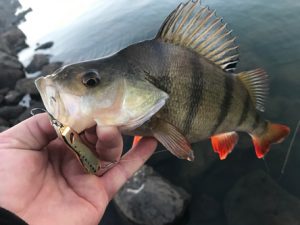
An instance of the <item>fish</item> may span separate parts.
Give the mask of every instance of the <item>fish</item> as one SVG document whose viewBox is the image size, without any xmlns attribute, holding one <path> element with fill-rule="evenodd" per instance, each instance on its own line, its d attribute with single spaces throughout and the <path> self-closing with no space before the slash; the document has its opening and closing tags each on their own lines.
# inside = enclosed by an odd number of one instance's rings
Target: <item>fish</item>
<svg viewBox="0 0 300 225">
<path fill-rule="evenodd" d="M 47 76 L 36 79 L 35 83 L 40 94 L 47 111 L 58 121 L 79 133 L 92 126 L 116 126 L 123 134 L 135 136 L 149 136 L 155 138 L 168 150 L 179 159 L 194 160 L 194 155 L 191 144 L 207 139 L 211 140 L 213 150 L 217 153 L 222 160 L 230 154 L 238 141 L 238 132 L 246 132 L 251 136 L 257 157 L 262 158 L 269 152 L 271 144 L 282 142 L 288 135 L 290 131 L 289 127 L 266 120 L 262 114 L 268 93 L 269 78 L 266 72 L 260 68 L 236 73 L 236 67 L 239 60 L 238 46 L 236 42 L 236 38 L 221 17 L 217 16 L 215 11 L 197 1 L 190 1 L 179 5 L 165 20 L 154 38 L 136 43 L 127 47 L 112 55 L 102 58 L 67 65 Z"/>
</svg>

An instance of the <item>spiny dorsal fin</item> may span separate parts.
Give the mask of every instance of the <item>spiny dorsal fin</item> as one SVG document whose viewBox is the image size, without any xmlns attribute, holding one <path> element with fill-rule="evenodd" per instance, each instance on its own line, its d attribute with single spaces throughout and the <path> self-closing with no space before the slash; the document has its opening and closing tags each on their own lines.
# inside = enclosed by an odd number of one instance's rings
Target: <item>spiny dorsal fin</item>
<svg viewBox="0 0 300 225">
<path fill-rule="evenodd" d="M 237 76 L 240 79 L 247 89 L 253 102 L 255 102 L 256 108 L 257 110 L 264 111 L 264 104 L 266 100 L 268 94 L 269 88 L 269 81 L 267 73 L 262 69 L 256 69 L 254 70 L 238 73 Z"/>
<path fill-rule="evenodd" d="M 211 61 L 220 66 L 224 71 L 233 71 L 235 68 L 239 58 L 238 51 L 238 47 L 235 43 L 235 37 L 230 36 L 232 31 L 227 29 L 227 24 L 222 22 L 222 18 L 215 15 L 215 11 L 210 10 L 208 7 L 204 7 L 200 4 L 200 0 L 195 1 L 191 0 L 184 4 L 182 3 L 167 17 L 160 29 L 156 37 L 156 39 L 182 46 L 192 49 Z"/>
</svg>

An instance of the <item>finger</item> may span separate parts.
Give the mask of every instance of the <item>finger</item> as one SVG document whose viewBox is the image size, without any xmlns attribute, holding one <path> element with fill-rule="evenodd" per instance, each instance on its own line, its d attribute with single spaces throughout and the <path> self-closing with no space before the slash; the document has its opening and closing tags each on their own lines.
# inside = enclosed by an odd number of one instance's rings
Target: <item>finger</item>
<svg viewBox="0 0 300 225">
<path fill-rule="evenodd" d="M 95 145 L 97 142 L 98 138 L 96 132 L 96 126 L 93 126 L 93 127 L 86 129 L 84 133 L 85 138 L 87 141 L 88 142 L 92 145 Z"/>
<path fill-rule="evenodd" d="M 50 122 L 49 118 L 46 112 L 41 114 L 38 114 L 18 124 L 4 132 L 0 134 L 1 139 L 0 146 L 5 148 L 27 149 L 32 150 L 40 150 L 45 147 L 48 143 L 57 137 L 56 133 Z"/>
<path fill-rule="evenodd" d="M 152 154 L 156 148 L 158 142 L 153 138 L 143 138 L 137 145 L 128 152 L 116 166 L 111 169 L 104 174 L 101 178 L 103 180 L 103 184 L 110 200 L 116 193 L 133 174 L 139 169 Z"/>
<path fill-rule="evenodd" d="M 119 160 L 121 156 L 123 148 L 123 140 L 120 131 L 115 127 L 97 127 L 97 132 L 98 140 L 96 144 L 96 151 L 100 159 L 106 161 L 110 162 L 114 162 Z"/>
</svg>

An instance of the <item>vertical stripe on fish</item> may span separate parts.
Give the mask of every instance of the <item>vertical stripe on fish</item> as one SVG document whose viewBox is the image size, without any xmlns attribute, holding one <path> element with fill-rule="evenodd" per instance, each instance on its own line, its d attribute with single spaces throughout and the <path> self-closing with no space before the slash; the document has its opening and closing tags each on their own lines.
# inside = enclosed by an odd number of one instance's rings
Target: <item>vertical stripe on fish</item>
<svg viewBox="0 0 300 225">
<path fill-rule="evenodd" d="M 246 92 L 246 98 L 243 105 L 243 110 L 241 114 L 240 118 L 238 122 L 237 127 L 241 126 L 246 120 L 248 115 L 249 110 L 250 108 L 251 100 L 250 96 L 248 92 Z"/>
<path fill-rule="evenodd" d="M 203 82 L 202 69 L 199 64 L 193 63 L 195 64 L 191 64 L 191 80 L 192 86 L 190 93 L 190 98 L 189 96 L 190 101 L 185 120 L 184 119 L 184 124 L 183 133 L 186 134 L 190 131 L 192 123 L 194 120 L 197 114 L 200 103 L 201 105 L 202 100 Z"/>
<path fill-rule="evenodd" d="M 232 103 L 233 95 L 233 80 L 232 76 L 227 75 L 223 75 L 225 76 L 225 80 L 224 84 L 225 94 L 222 101 L 220 108 L 221 109 L 216 123 L 211 131 L 211 135 L 215 134 L 220 126 L 223 122 L 227 115 L 228 115 L 230 107 Z"/>
</svg>

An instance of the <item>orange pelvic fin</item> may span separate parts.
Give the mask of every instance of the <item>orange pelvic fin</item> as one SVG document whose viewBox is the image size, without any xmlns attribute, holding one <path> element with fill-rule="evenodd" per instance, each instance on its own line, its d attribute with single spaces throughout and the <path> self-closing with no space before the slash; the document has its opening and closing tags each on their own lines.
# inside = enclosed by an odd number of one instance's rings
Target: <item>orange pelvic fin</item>
<svg viewBox="0 0 300 225">
<path fill-rule="evenodd" d="M 133 143 L 132 142 L 132 147 L 135 147 L 142 138 L 142 136 L 134 136 Z"/>
<path fill-rule="evenodd" d="M 256 154 L 258 158 L 262 158 L 268 153 L 270 149 L 270 145 L 274 143 L 281 143 L 288 135 L 290 131 L 290 128 L 284 125 L 278 124 L 273 124 L 269 122 L 267 126 L 266 132 L 261 135 L 262 136 L 257 136 L 254 134 L 250 134 L 252 138 L 255 149 Z"/>
<path fill-rule="evenodd" d="M 219 158 L 222 160 L 226 159 L 226 158 L 230 152 L 231 153 L 238 140 L 238 134 L 235 132 L 227 132 L 229 133 L 225 133 L 212 136 L 211 139 L 212 145 L 215 152 L 219 154 Z"/>
</svg>

